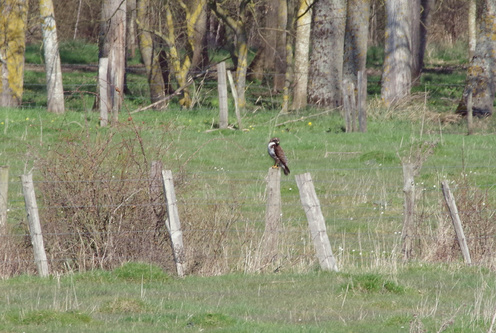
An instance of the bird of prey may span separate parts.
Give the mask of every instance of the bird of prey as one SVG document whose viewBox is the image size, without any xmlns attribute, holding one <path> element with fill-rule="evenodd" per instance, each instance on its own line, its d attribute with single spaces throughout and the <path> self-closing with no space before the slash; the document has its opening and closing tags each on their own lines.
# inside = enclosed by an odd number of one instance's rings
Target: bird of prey
<svg viewBox="0 0 496 333">
<path fill-rule="evenodd" d="M 273 168 L 277 168 L 279 165 L 283 170 L 285 175 L 289 175 L 290 171 L 288 167 L 288 162 L 283 150 L 280 145 L 280 141 L 279 138 L 275 137 L 270 140 L 268 144 L 268 152 L 270 156 L 274 159 L 275 163 L 273 167 Z"/>
</svg>

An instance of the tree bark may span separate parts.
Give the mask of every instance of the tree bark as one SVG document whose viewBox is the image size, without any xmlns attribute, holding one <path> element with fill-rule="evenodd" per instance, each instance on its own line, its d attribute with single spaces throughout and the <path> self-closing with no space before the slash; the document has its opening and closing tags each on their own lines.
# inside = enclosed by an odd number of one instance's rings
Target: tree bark
<svg viewBox="0 0 496 333">
<path fill-rule="evenodd" d="M 420 21 L 421 19 L 420 28 L 420 43 L 418 53 L 418 59 L 420 70 L 423 70 L 425 53 L 426 48 L 428 39 L 428 32 L 430 28 L 431 24 L 431 10 L 434 6 L 435 0 L 421 0 L 421 14 Z"/>
<path fill-rule="evenodd" d="M 313 51 L 310 58 L 310 68 L 309 93 L 308 100 L 310 104 L 321 107 L 337 107 L 342 104 L 341 91 L 343 62 L 344 46 L 344 35 L 346 20 L 346 0 L 320 0 L 314 3 L 313 12 L 313 18 L 311 36 L 312 49 Z"/>
<path fill-rule="evenodd" d="M 469 55 L 469 61 L 472 59 L 475 54 L 475 50 L 477 42 L 477 36 L 476 29 L 477 25 L 476 21 L 477 11 L 476 0 L 469 0 L 468 24 L 469 52 L 468 57 Z"/>
<path fill-rule="evenodd" d="M 368 41 L 368 31 L 370 15 L 370 0 L 348 0 L 346 29 L 345 34 L 344 56 L 343 77 L 353 83 L 356 87 L 358 86 L 357 77 L 357 72 L 366 70 L 366 61 Z"/>
<path fill-rule="evenodd" d="M 421 22 L 421 7 L 420 0 L 410 0 L 410 12 L 411 28 L 410 37 L 410 48 L 412 56 L 411 71 L 411 81 L 414 85 L 419 83 L 418 81 L 420 77 L 422 69 L 420 62 L 420 42 L 421 38 L 420 34 Z"/>
<path fill-rule="evenodd" d="M 47 111 L 62 115 L 65 111 L 64 102 L 64 96 L 62 79 L 61 64 L 58 46 L 57 29 L 54 14 L 54 9 L 52 0 L 40 0 L 39 4 L 40 10 L 41 26 L 43 38 L 47 92 Z"/>
<path fill-rule="evenodd" d="M 472 92 L 472 105 L 473 115 L 480 117 L 490 116 L 493 111 L 493 104 L 496 88 L 495 78 L 496 72 L 496 0 L 485 0 L 483 9 L 483 13 L 480 18 L 480 29 L 474 56 L 470 63 L 467 73 L 466 85 L 460 102 L 456 112 L 463 115 L 467 115 L 467 100 L 470 92 Z"/>
<path fill-rule="evenodd" d="M 386 105 L 390 105 L 410 94 L 411 84 L 411 69 L 412 59 L 410 41 L 411 39 L 410 34 L 411 30 L 410 25 L 410 7 L 409 0 L 386 0 L 386 12 L 387 20 L 385 40 L 385 54 L 382 78 L 382 88 L 381 93 L 383 101 Z"/>
<path fill-rule="evenodd" d="M 108 62 L 107 81 L 110 106 L 109 107 L 112 113 L 112 121 L 117 123 L 118 117 L 118 113 L 122 105 L 124 94 L 124 83 L 126 56 L 126 49 L 125 45 L 126 35 L 126 0 L 104 0 L 102 7 L 102 20 L 101 29 L 100 52 L 100 57 L 108 57 Z"/>
<path fill-rule="evenodd" d="M 159 52 L 150 32 L 149 21 L 150 23 L 149 0 L 137 0 L 137 19 L 139 35 L 138 33 L 138 39 L 140 51 L 146 69 L 150 93 L 150 100 L 152 104 L 162 100 L 165 96 L 165 88 L 159 60 Z M 166 105 L 159 103 L 154 109 L 161 109 Z"/>
<path fill-rule="evenodd" d="M 293 100 L 291 108 L 297 110 L 306 107 L 307 103 L 308 76 L 309 68 L 310 34 L 311 30 L 312 8 L 313 0 L 299 0 L 299 3 L 296 18 L 296 32 L 294 64 L 294 81 Z"/>
<path fill-rule="evenodd" d="M 1 77 L 0 92 L 0 106 L 16 106 L 20 105 L 22 101 L 23 89 L 24 61 L 25 43 L 25 37 L 27 26 L 28 0 L 6 0 L 0 2 L 0 73 Z"/>
<path fill-rule="evenodd" d="M 288 7 L 287 0 L 278 0 L 278 8 L 276 37 L 275 52 L 274 79 L 274 91 L 278 92 L 283 90 L 285 82 L 285 74 L 287 66 L 286 59 L 286 42 L 287 34 L 286 30 L 288 19 Z"/>
</svg>

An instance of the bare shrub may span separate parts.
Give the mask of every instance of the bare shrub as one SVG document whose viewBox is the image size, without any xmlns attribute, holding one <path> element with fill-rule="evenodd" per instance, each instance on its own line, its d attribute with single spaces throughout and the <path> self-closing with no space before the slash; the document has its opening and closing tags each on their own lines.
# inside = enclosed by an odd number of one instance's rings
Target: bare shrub
<svg viewBox="0 0 496 333">
<path fill-rule="evenodd" d="M 483 190 L 471 184 L 467 176 L 463 175 L 459 180 L 454 194 L 460 217 L 471 256 L 472 262 L 490 266 L 494 265 L 492 258 L 496 247 L 495 237 L 496 235 L 496 225 L 494 221 L 495 210 L 494 205 L 487 190 Z M 433 242 L 426 242 L 426 246 L 431 247 L 430 255 L 430 259 L 438 261 L 447 261 L 460 260 L 461 252 L 451 220 L 444 201 L 440 201 L 442 213 L 439 216 L 439 225 L 432 241 Z"/>
<path fill-rule="evenodd" d="M 93 140 L 83 132 L 77 133 L 71 132 L 65 140 L 38 159 L 36 166 L 45 180 L 37 184 L 37 191 L 43 200 L 39 203 L 47 254 L 51 263 L 52 271 L 72 269 L 81 270 L 95 268 L 112 268 L 131 259 L 156 263 L 166 267 L 170 262 L 171 252 L 163 222 L 164 209 L 150 194 L 150 168 L 147 155 L 159 156 L 163 147 L 154 147 L 154 151 L 145 151 L 142 138 L 137 130 L 131 132 L 122 129 L 118 132 L 112 132 L 105 137 L 98 136 Z"/>
</svg>

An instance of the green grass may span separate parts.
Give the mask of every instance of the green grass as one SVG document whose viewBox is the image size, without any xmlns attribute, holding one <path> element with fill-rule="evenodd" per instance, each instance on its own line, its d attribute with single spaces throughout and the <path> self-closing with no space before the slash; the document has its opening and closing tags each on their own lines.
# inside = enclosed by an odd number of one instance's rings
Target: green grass
<svg viewBox="0 0 496 333">
<path fill-rule="evenodd" d="M 487 331 L 494 310 L 496 279 L 493 273 L 486 270 L 443 265 L 412 265 L 400 267 L 395 273 L 335 273 L 311 272 L 304 274 L 280 274 L 250 275 L 232 274 L 216 277 L 203 277 L 191 276 L 181 279 L 131 281 L 114 272 L 96 271 L 45 279 L 23 276 L 0 282 L 2 297 L 0 301 L 0 331 L 40 332 L 40 329 L 52 332 L 110 332 L 190 332 L 195 331 L 218 332 L 366 332 L 408 332 L 413 325 L 420 325 L 428 332 L 438 331 L 443 324 L 447 325 L 447 332 Z M 137 273 L 154 268 L 133 264 Z"/>
<path fill-rule="evenodd" d="M 208 85 L 199 90 L 199 107 L 182 111 L 174 100 L 167 110 L 130 113 L 147 100 L 146 78 L 130 74 L 132 96 L 127 96 L 117 126 L 100 128 L 98 113 L 92 112 L 92 94 L 95 73 L 68 73 L 65 77 L 68 111 L 63 116 L 45 112 L 44 74 L 27 71 L 26 75 L 25 109 L 0 109 L 0 165 L 10 166 L 8 224 L 24 257 L 8 257 L 17 274 L 34 271 L 28 238 L 19 237 L 28 231 L 19 176 L 32 170 L 36 181 L 53 181 L 42 177 L 47 168 L 58 168 L 78 181 L 87 182 L 84 159 L 97 156 L 108 142 L 108 157 L 92 177 L 124 181 L 139 168 L 149 168 L 141 160 L 159 160 L 174 173 L 179 210 L 188 249 L 188 277 L 175 279 L 170 253 L 145 253 L 144 257 L 159 257 L 155 264 L 131 262 L 111 270 L 73 267 L 65 254 L 51 247 L 50 255 L 67 260 L 57 267 L 66 273 L 42 279 L 27 274 L 0 281 L 0 331 L 101 332 L 404 332 L 438 332 L 444 324 L 447 332 L 488 331 L 496 303 L 491 244 L 478 244 L 477 239 L 492 239 L 495 173 L 496 126 L 493 118 L 475 119 L 476 135 L 467 136 L 464 122 L 451 122 L 432 116 L 451 112 L 461 93 L 464 71 L 425 72 L 412 100 L 393 109 L 385 109 L 376 101 L 377 83 L 369 83 L 369 116 L 367 133 L 343 133 L 343 117 L 337 112 L 314 116 L 323 110 L 307 109 L 285 115 L 278 114 L 280 98 L 249 89 L 249 109 L 243 116 L 243 130 L 218 130 L 215 89 Z M 264 227 L 266 174 L 272 164 L 265 147 L 272 136 L 278 136 L 290 161 L 291 175 L 281 179 L 283 233 L 279 245 L 280 257 L 265 270 L 258 270 L 255 261 Z M 416 177 L 418 238 L 413 262 L 401 263 L 401 230 L 403 218 L 403 179 L 401 161 L 423 142 L 437 143 Z M 318 268 L 294 176 L 306 172 L 311 173 L 340 273 L 321 272 Z M 469 246 L 488 246 L 485 252 L 474 252 L 474 267 L 464 267 L 457 246 L 453 246 L 451 227 L 439 188 L 443 179 L 450 180 L 464 218 L 469 219 Z M 78 43 L 63 46 L 83 57 L 82 63 L 93 63 L 94 50 Z M 121 210 L 120 203 L 139 204 L 132 195 L 116 194 L 120 223 L 134 210 Z M 50 205 L 44 202 L 50 193 L 39 193 L 42 183 L 36 183 L 42 221 Z M 380 61 L 380 52 L 370 53 L 371 61 Z M 32 59 L 38 57 L 39 47 L 30 50 Z M 67 199 L 77 201 L 79 193 L 75 190 Z M 61 159 L 69 151 L 75 152 L 71 159 Z M 49 155 L 53 163 L 40 163 Z M 237 125 L 232 114 L 230 124 Z M 480 222 L 485 215 L 487 224 Z"/>
</svg>

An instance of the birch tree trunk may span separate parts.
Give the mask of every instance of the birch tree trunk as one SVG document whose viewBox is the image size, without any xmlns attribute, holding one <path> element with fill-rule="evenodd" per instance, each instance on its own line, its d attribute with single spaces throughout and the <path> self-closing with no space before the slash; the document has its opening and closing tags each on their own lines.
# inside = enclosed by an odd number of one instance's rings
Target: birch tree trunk
<svg viewBox="0 0 496 333">
<path fill-rule="evenodd" d="M 476 25 L 476 13 L 477 11 L 476 0 L 469 0 L 468 24 L 469 52 L 469 61 L 472 59 L 475 54 L 475 50 L 477 41 Z"/>
<path fill-rule="evenodd" d="M 410 22 L 410 5 L 409 0 L 386 0 L 386 17 L 387 15 L 385 46 L 385 55 L 383 68 L 381 93 L 383 101 L 386 105 L 390 105 L 410 94 L 411 84 L 411 70 L 412 58 L 410 40 L 411 42 L 410 31 L 411 33 Z"/>
<path fill-rule="evenodd" d="M 474 116 L 483 117 L 491 115 L 493 111 L 493 104 L 496 88 L 495 76 L 496 72 L 496 0 L 484 0 L 483 13 L 480 18 L 480 29 L 475 50 L 475 54 L 470 63 L 467 73 L 466 85 L 460 102 L 456 112 L 466 116 L 467 113 L 467 98 L 472 91 L 472 108 Z"/>
<path fill-rule="evenodd" d="M 112 121 L 115 122 L 118 120 L 118 113 L 122 105 L 124 94 L 124 83 L 126 56 L 126 49 L 125 45 L 126 35 L 126 0 L 104 0 L 102 7 L 102 20 L 101 29 L 100 52 L 100 58 L 108 57 L 107 85 L 110 103 L 109 108 L 112 113 Z"/>
<path fill-rule="evenodd" d="M 56 23 L 54 15 L 54 9 L 52 0 L 40 0 L 39 3 L 40 10 L 41 26 L 43 39 L 47 92 L 47 108 L 49 112 L 53 112 L 57 114 L 62 114 L 65 112 L 63 86 L 62 79 L 61 64 L 58 46 Z"/>
<path fill-rule="evenodd" d="M 346 29 L 345 34 L 344 55 L 343 76 L 351 82 L 357 87 L 357 72 L 366 70 L 366 61 L 368 41 L 368 31 L 370 15 L 370 0 L 348 0 Z"/>
<path fill-rule="evenodd" d="M 310 59 L 310 72 L 308 102 L 316 106 L 325 107 L 337 107 L 341 105 L 341 91 L 344 47 L 344 35 L 346 20 L 346 0 L 318 0 L 313 7 L 313 17 L 311 34 L 312 52 Z"/>
<path fill-rule="evenodd" d="M 16 106 L 20 105 L 22 101 L 23 89 L 24 61 L 25 43 L 25 35 L 27 27 L 28 0 L 5 0 L 0 2 L 0 74 L 1 78 L 0 91 L 0 106 Z"/>
<path fill-rule="evenodd" d="M 296 32 L 294 64 L 294 84 L 292 108 L 296 110 L 306 107 L 307 103 L 308 73 L 309 69 L 310 34 L 311 30 L 312 11 L 311 7 L 313 3 L 313 0 L 299 0 L 299 3 L 296 18 Z"/>
</svg>

